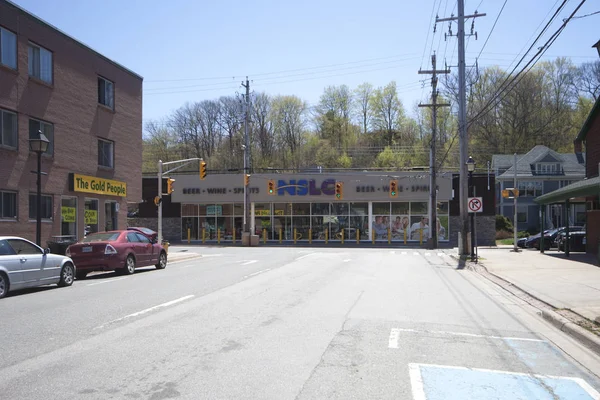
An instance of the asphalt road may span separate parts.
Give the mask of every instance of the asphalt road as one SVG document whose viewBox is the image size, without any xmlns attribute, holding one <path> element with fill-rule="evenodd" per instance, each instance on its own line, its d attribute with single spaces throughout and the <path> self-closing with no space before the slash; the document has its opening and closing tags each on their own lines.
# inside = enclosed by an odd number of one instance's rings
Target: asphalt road
<svg viewBox="0 0 600 400">
<path fill-rule="evenodd" d="M 389 249 L 171 247 L 170 252 L 201 252 L 202 258 L 169 264 L 166 270 L 145 269 L 126 277 L 106 273 L 75 282 L 71 288 L 46 288 L 17 292 L 0 301 L 0 399 L 416 399 L 600 399 L 600 359 L 542 320 L 531 307 L 471 271 L 457 270 L 457 262 L 444 251 Z"/>
</svg>

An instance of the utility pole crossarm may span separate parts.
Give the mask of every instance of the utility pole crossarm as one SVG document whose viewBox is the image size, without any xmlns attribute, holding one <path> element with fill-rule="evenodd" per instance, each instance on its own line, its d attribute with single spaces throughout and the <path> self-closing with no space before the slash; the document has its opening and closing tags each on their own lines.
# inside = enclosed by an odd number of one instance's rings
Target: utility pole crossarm
<svg viewBox="0 0 600 400">
<path fill-rule="evenodd" d="M 429 104 L 419 104 L 418 107 L 448 107 L 452 105 L 449 103 L 431 103 Z"/>
<path fill-rule="evenodd" d="M 443 70 L 420 70 L 419 69 L 418 74 L 447 74 L 451 72 L 450 69 L 445 69 Z"/>
<path fill-rule="evenodd" d="M 439 18 L 436 18 L 436 23 L 441 22 L 451 21 L 458 20 L 459 18 L 459 16 L 455 17 Z M 474 18 L 486 16 L 486 13 L 474 13 L 476 14 L 466 15 L 462 17 L 465 19 Z"/>
</svg>

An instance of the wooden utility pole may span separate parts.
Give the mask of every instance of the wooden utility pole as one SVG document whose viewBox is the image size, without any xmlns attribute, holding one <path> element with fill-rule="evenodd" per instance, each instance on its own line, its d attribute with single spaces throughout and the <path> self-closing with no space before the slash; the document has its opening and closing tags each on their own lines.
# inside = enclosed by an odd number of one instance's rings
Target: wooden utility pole
<svg viewBox="0 0 600 400">
<path fill-rule="evenodd" d="M 438 79 L 437 74 L 446 74 L 450 73 L 450 69 L 436 70 L 436 56 L 434 52 L 432 56 L 432 70 L 419 70 L 418 74 L 431 74 L 432 78 L 431 82 L 432 86 L 432 104 L 419 104 L 419 107 L 425 107 L 432 108 L 432 131 L 430 143 L 430 189 L 429 220 L 429 227 L 428 244 L 429 248 L 434 249 L 438 247 L 437 212 L 437 185 L 436 176 L 437 172 L 436 163 L 436 149 L 437 127 L 437 107 L 449 107 L 450 103 L 437 103 L 438 92 L 437 87 Z"/>
</svg>

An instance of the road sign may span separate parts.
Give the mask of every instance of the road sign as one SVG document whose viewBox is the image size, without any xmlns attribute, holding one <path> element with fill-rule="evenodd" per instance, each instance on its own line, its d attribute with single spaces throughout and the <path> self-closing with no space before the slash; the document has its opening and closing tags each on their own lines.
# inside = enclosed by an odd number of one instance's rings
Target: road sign
<svg viewBox="0 0 600 400">
<path fill-rule="evenodd" d="M 468 211 L 471 213 L 478 213 L 483 212 L 482 207 L 483 206 L 483 202 L 482 197 L 469 197 L 468 200 Z"/>
<path fill-rule="evenodd" d="M 506 198 L 510 198 L 519 197 L 519 190 L 517 189 L 510 188 L 502 190 L 502 197 Z"/>
</svg>

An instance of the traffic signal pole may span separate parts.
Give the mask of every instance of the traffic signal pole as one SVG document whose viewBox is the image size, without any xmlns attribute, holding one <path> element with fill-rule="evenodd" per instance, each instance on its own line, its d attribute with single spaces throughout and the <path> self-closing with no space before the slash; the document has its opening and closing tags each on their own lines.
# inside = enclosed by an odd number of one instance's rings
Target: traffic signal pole
<svg viewBox="0 0 600 400">
<path fill-rule="evenodd" d="M 162 243 L 163 237 L 162 230 L 162 204 L 163 206 L 162 199 L 163 195 L 162 190 L 162 180 L 164 176 L 185 166 L 192 162 L 202 161 L 200 158 L 190 158 L 192 159 L 177 160 L 163 163 L 161 159 L 158 162 L 158 174 L 157 172 L 158 181 L 158 243 Z M 167 171 L 163 171 L 163 167 L 167 165 L 171 165 L 174 164 L 181 164 L 176 167 L 171 169 Z"/>
</svg>

